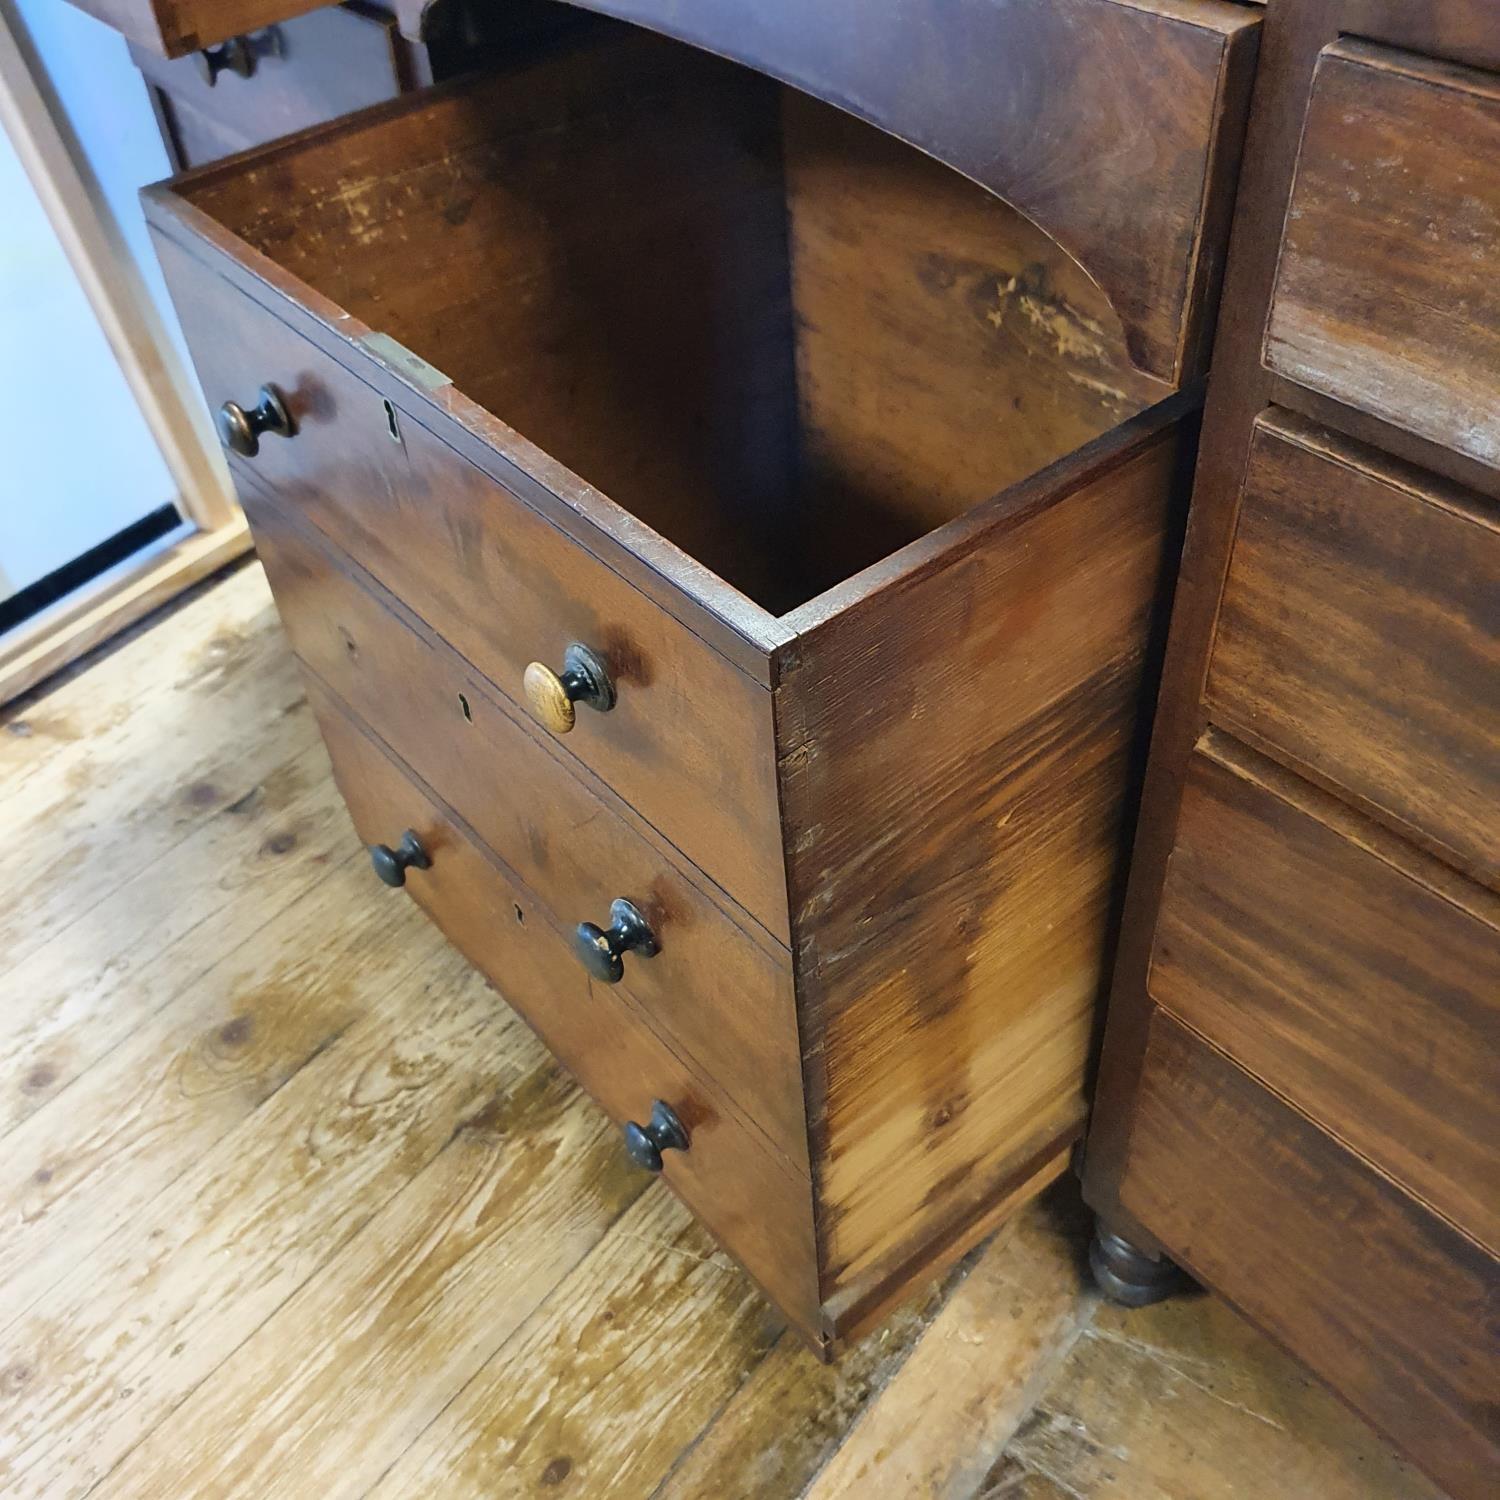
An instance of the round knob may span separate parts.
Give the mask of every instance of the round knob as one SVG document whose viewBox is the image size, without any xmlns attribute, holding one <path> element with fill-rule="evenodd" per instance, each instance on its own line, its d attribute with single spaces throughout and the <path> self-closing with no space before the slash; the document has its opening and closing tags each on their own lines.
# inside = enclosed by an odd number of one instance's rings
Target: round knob
<svg viewBox="0 0 1500 1500">
<path fill-rule="evenodd" d="M 535 718 L 554 734 L 566 734 L 573 729 L 576 717 L 575 706 L 579 701 L 599 712 L 608 712 L 616 703 L 614 686 L 602 660 L 586 646 L 573 642 L 565 651 L 563 672 L 559 675 L 541 662 L 531 662 L 524 672 L 523 687 L 527 702 Z"/>
<path fill-rule="evenodd" d="M 431 860 L 414 831 L 406 829 L 397 848 L 393 849 L 384 844 L 374 844 L 369 849 L 373 868 L 381 881 L 391 887 L 405 886 L 407 868 L 422 870 L 430 868 Z"/>
<path fill-rule="evenodd" d="M 635 1164 L 652 1173 L 659 1173 L 663 1168 L 662 1152 L 668 1150 L 688 1151 L 689 1137 L 679 1118 L 669 1105 L 658 1099 L 653 1102 L 650 1120 L 644 1127 L 631 1120 L 625 1124 L 622 1131 L 628 1155 Z"/>
<path fill-rule="evenodd" d="M 650 958 L 659 952 L 659 946 L 644 917 L 630 901 L 621 898 L 614 901 L 610 907 L 611 927 L 605 930 L 590 922 L 581 923 L 576 930 L 575 950 L 584 966 L 593 977 L 605 983 L 618 983 L 624 974 L 623 955 L 631 951 Z"/>
<path fill-rule="evenodd" d="M 215 87 L 220 74 L 227 71 L 243 78 L 252 77 L 255 70 L 255 53 L 248 37 L 238 36 L 229 39 L 220 45 L 200 50 L 196 56 L 199 74 L 209 87 Z"/>
<path fill-rule="evenodd" d="M 254 457 L 258 452 L 260 435 L 267 433 L 290 438 L 296 430 L 281 393 L 274 386 L 267 384 L 260 387 L 258 404 L 248 411 L 233 400 L 224 402 L 217 415 L 216 423 L 221 440 L 232 451 L 244 457 Z"/>
</svg>

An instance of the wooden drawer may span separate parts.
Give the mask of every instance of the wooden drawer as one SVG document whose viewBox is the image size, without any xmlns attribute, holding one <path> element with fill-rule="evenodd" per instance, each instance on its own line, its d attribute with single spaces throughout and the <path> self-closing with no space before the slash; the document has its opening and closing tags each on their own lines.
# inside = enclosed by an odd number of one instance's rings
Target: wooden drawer
<svg viewBox="0 0 1500 1500">
<path fill-rule="evenodd" d="M 1500 1249 L 1500 1181 L 1495 1154 L 1500 1122 L 1500 903 L 1249 753 L 1218 741 L 1191 762 L 1155 938 L 1148 989 L 1156 1000 L 1493 1252 Z"/>
<path fill-rule="evenodd" d="M 313 11 L 328 0 L 72 0 L 80 7 L 123 34 L 129 41 L 165 57 L 175 58 Z"/>
<path fill-rule="evenodd" d="M 1287 219 L 1265 342 L 1265 363 L 1280 375 L 1484 464 L 1500 467 L 1500 112 L 1500 78 L 1483 73 L 1350 40 L 1327 48 L 1317 66 Z"/>
<path fill-rule="evenodd" d="M 402 410 L 396 416 L 379 390 L 217 278 L 170 241 L 157 241 L 208 400 L 252 399 L 259 380 L 269 371 L 297 414 L 298 432 L 291 442 L 267 437 L 252 462 L 233 461 L 273 484 L 282 500 L 336 541 L 510 697 L 520 702 L 525 668 L 535 659 L 561 667 L 568 644 L 585 642 L 607 662 L 618 698 L 608 715 L 579 708 L 574 730 L 556 742 L 596 773 L 783 941 L 789 936 L 776 800 L 770 694 L 605 563 Z"/>
<path fill-rule="evenodd" d="M 409 872 L 406 889 L 461 951 L 483 971 L 613 1119 L 646 1122 L 656 1098 L 668 1103 L 688 1129 L 688 1150 L 663 1152 L 663 1177 L 810 1339 L 820 1337 L 809 1184 L 738 1120 L 717 1087 L 670 1051 L 618 995 L 589 981 L 573 959 L 559 921 L 538 897 L 488 858 L 451 818 L 313 683 L 311 693 L 339 784 L 362 840 L 372 843 L 389 838 L 391 828 L 415 830 L 433 860 L 429 870 Z M 372 873 L 372 899 L 399 899 L 376 884 Z"/>
<path fill-rule="evenodd" d="M 156 91 L 167 132 L 182 165 L 191 165 L 252 147 L 392 98 L 403 92 L 406 49 L 391 15 L 355 3 L 327 6 L 252 35 L 245 41 L 254 71 L 249 78 L 221 70 L 210 84 L 200 56 L 165 59 L 158 51 L 135 45 L 133 59 Z"/>
<path fill-rule="evenodd" d="M 982 184 L 843 111 L 692 48 L 603 23 L 498 73 L 375 110 L 149 192 L 148 209 L 210 401 L 249 404 L 266 381 L 281 389 L 297 430 L 234 462 L 345 552 L 505 695 L 518 703 L 528 662 L 558 666 L 570 641 L 592 647 L 616 679 L 616 707 L 580 713 L 563 751 L 789 948 L 809 1154 L 818 1200 L 820 1290 L 830 1339 L 855 1330 L 943 1257 L 961 1254 L 1007 1206 L 1061 1170 L 1079 1133 L 1144 694 L 1167 579 L 1195 389 L 1177 390 L 1199 315 L 1116 305 L 1090 272 L 1117 240 L 1063 246 L 1001 198 L 1035 193 L 1057 141 Z M 1191 234 L 1152 241 L 1154 288 L 1203 289 L 1237 133 L 1254 20 L 1240 7 L 1172 2 L 1172 20 L 1108 0 L 1073 0 L 1068 9 L 1168 46 L 1172 66 L 1149 103 L 1161 154 L 1144 157 L 1130 196 L 1192 197 Z M 403 746 L 475 828 L 504 812 L 406 740 Z M 382 699 L 426 704 L 386 666 L 344 687 L 383 734 Z M 996 25 L 1059 37 L 1040 7 L 1005 6 Z M 1092 159 L 1094 118 L 1066 114 L 1069 159 Z M 982 98 L 960 46 L 945 46 L 933 69 L 960 68 L 971 104 Z M 1062 177 L 1049 192 L 1058 216 L 1097 223 L 1095 199 L 1064 205 Z M 934 128 L 952 126 L 940 87 L 931 91 Z M 429 709 L 452 721 L 453 682 Z"/>
<path fill-rule="evenodd" d="M 1152 1018 L 1122 1197 L 1126 1209 L 1167 1239 L 1190 1270 L 1272 1334 L 1378 1428 L 1399 1433 L 1408 1452 L 1454 1496 L 1488 1495 L 1500 1460 L 1492 1397 L 1500 1382 L 1495 1263 L 1489 1254 L 1415 1201 L 1171 1018 L 1158 1013 Z"/>
<path fill-rule="evenodd" d="M 1307 771 L 1492 886 L 1500 882 L 1500 559 L 1500 524 L 1493 507 L 1289 416 L 1263 416 L 1254 435 L 1206 691 L 1213 719 L 1286 754 Z"/>
<path fill-rule="evenodd" d="M 746 932 L 747 919 L 659 840 L 645 836 L 625 809 L 609 806 L 577 779 L 560 756 L 519 726 L 484 679 L 452 652 L 401 619 L 343 569 L 353 565 L 336 559 L 248 487 L 244 492 L 258 547 L 294 648 L 303 662 L 472 827 L 504 864 L 566 922 L 610 926 L 607 913 L 614 898 L 628 898 L 646 918 L 662 951 L 649 959 L 626 955 L 624 987 L 672 1044 L 697 1062 L 802 1172 L 808 1171 L 806 1127 L 789 956 L 768 934 Z M 380 837 L 387 845 L 398 842 L 402 828 L 393 824 Z M 576 954 L 560 960 L 578 968 Z"/>
</svg>

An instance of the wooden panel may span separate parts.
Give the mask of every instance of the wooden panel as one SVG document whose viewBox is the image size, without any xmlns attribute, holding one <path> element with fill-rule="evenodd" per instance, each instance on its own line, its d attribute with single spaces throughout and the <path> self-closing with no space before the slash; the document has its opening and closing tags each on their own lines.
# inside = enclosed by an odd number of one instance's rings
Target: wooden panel
<svg viewBox="0 0 1500 1500">
<path fill-rule="evenodd" d="M 155 50 L 136 46 L 131 55 L 149 82 L 163 90 L 172 123 L 182 123 L 185 111 L 188 141 L 207 135 L 199 152 L 182 151 L 182 166 L 250 147 L 394 97 L 403 89 L 397 47 L 402 45 L 390 16 L 356 4 L 330 5 L 276 26 L 275 52 L 256 54 L 254 75 L 247 80 L 227 71 L 209 85 L 196 58 L 165 59 Z"/>
<path fill-rule="evenodd" d="M 1290 204 L 1264 353 L 1272 370 L 1401 428 L 1496 468 L 1500 463 L 1500 82 L 1490 75 L 1349 41 L 1328 48 L 1318 66 Z"/>
<path fill-rule="evenodd" d="M 635 21 L 750 64 L 860 115 L 978 181 L 1029 217 L 1085 267 L 1111 300 L 1126 330 L 1132 356 L 1142 369 L 1167 381 L 1180 380 L 1200 366 L 1218 276 L 1259 16 L 1217 0 L 962 0 L 924 0 L 872 14 L 864 0 L 825 0 L 813 7 L 790 0 L 764 0 L 748 11 L 739 0 L 584 0 L 588 8 Z"/>
<path fill-rule="evenodd" d="M 1207 689 L 1213 717 L 1280 751 L 1394 825 L 1430 843 L 1474 876 L 1500 885 L 1500 542 L 1500 521 L 1492 507 L 1291 418 L 1263 417 L 1254 436 Z"/>
<path fill-rule="evenodd" d="M 843 571 L 826 570 L 825 586 L 930 531 L 1093 439 L 1165 394 L 1170 388 L 1132 368 L 1118 317 L 1097 285 L 1035 225 L 948 168 L 846 115 L 789 92 L 782 105 L 804 485 L 817 499 L 802 521 L 814 534 L 805 551 L 838 558 Z"/>
<path fill-rule="evenodd" d="M 1300 1108 L 1493 1250 L 1500 1247 L 1500 965 L 1500 900 L 1486 902 L 1492 926 L 1467 912 L 1425 879 L 1422 866 L 1399 864 L 1393 852 L 1361 845 L 1319 819 L 1338 815 L 1337 805 L 1309 793 L 1299 806 L 1294 780 L 1255 760 L 1228 761 L 1196 755 L 1189 774 L 1157 930 L 1150 994 Z"/>
<path fill-rule="evenodd" d="M 745 918 L 658 840 L 649 838 L 625 807 L 578 782 L 561 756 L 502 710 L 490 685 L 454 654 L 424 638 L 342 570 L 353 565 L 332 558 L 257 495 L 246 492 L 258 547 L 294 648 L 309 667 L 471 825 L 495 854 L 565 922 L 592 920 L 607 927 L 610 901 L 626 896 L 645 914 L 663 950 L 652 959 L 627 956 L 625 988 L 674 1044 L 694 1058 L 803 1171 L 807 1170 L 806 1128 L 789 958 L 779 943 L 744 930 Z M 392 824 L 380 838 L 394 845 L 403 830 Z"/>
<path fill-rule="evenodd" d="M 1500 1388 L 1500 1335 L 1496 1304 L 1500 1283 L 1494 1260 L 1170 1019 L 1158 1014 L 1151 1027 L 1122 1199 L 1128 1211 L 1150 1224 L 1191 1271 L 1254 1317 L 1376 1425 L 1400 1432 L 1407 1449 L 1460 1500 L 1488 1495 L 1500 1458 L 1493 1394 Z"/>
<path fill-rule="evenodd" d="M 665 1155 L 664 1178 L 810 1340 L 820 1343 L 809 1185 L 738 1122 L 714 1087 L 665 1048 L 621 1000 L 590 982 L 571 954 L 556 918 L 525 887 L 512 883 L 401 770 L 316 687 L 310 693 L 335 765 L 335 774 L 362 840 L 382 840 L 391 826 L 413 828 L 431 852 L 432 869 L 411 876 L 406 889 L 457 947 L 491 978 L 547 1045 L 616 1121 L 646 1119 L 655 1097 L 669 1101 L 690 1133 L 690 1149 Z"/>
<path fill-rule="evenodd" d="M 580 709 L 575 730 L 559 743 L 595 772 L 784 940 L 787 934 L 785 884 L 775 797 L 769 694 L 595 557 L 404 413 L 397 419 L 401 442 L 392 442 L 383 398 L 341 365 L 214 276 L 172 242 L 158 236 L 158 247 L 210 404 L 251 398 L 261 381 L 271 378 L 287 395 L 301 428 L 292 440 L 266 437 L 252 467 L 290 505 L 349 550 L 398 597 L 419 603 L 424 618 L 505 693 L 518 697 L 526 664 L 535 658 L 559 667 L 568 642 L 583 640 L 605 657 L 617 685 L 618 704 L 607 716 Z"/>
<path fill-rule="evenodd" d="M 820 1186 L 828 1290 L 850 1296 L 901 1275 L 914 1251 L 980 1211 L 1024 1161 L 1063 1150 L 1082 1125 L 1085 1076 L 1132 784 L 1142 684 L 1170 557 L 1169 516 L 1181 450 L 1171 414 L 1158 410 L 972 516 L 972 528 L 869 597 L 808 629 L 777 693 L 782 781 L 815 1147 L 826 1151 Z"/>
</svg>

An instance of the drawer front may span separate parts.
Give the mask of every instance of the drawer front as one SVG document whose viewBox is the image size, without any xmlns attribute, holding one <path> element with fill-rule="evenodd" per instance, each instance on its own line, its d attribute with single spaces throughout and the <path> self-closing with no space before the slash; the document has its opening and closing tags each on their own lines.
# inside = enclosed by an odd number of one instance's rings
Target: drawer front
<svg viewBox="0 0 1500 1500">
<path fill-rule="evenodd" d="M 1317 68 L 1287 219 L 1265 348 L 1266 365 L 1290 379 L 1485 464 L 1500 466 L 1500 78 L 1355 42 L 1340 42 L 1323 55 Z"/>
<path fill-rule="evenodd" d="M 1210 715 L 1250 738 L 1283 749 L 1315 775 L 1489 884 L 1500 882 L 1500 563 L 1500 528 L 1492 507 L 1394 469 L 1389 463 L 1294 419 L 1263 417 L 1254 437 L 1208 681 Z"/>
<path fill-rule="evenodd" d="M 646 1122 L 655 1098 L 668 1102 L 687 1128 L 689 1149 L 663 1153 L 664 1178 L 809 1338 L 819 1338 L 810 1184 L 792 1171 L 727 1109 L 719 1090 L 669 1051 L 616 993 L 589 983 L 568 952 L 568 941 L 534 893 L 512 880 L 461 833 L 455 823 L 313 683 L 311 694 L 340 785 L 361 840 L 385 840 L 391 827 L 415 830 L 431 857 L 431 868 L 409 873 L 406 890 L 464 954 L 485 973 L 614 1120 Z M 372 901 L 398 899 L 372 877 Z"/>
<path fill-rule="evenodd" d="M 704 1068 L 801 1171 L 807 1171 L 807 1139 L 789 955 L 762 933 L 758 941 L 678 863 L 586 788 L 553 749 L 526 731 L 499 705 L 490 685 L 453 653 L 423 638 L 350 577 L 312 537 L 247 488 L 245 494 L 258 547 L 294 648 L 302 660 L 433 788 L 563 921 L 608 927 L 611 901 L 625 897 L 644 914 L 661 949 L 653 958 L 625 954 L 623 986 L 672 1042 Z M 392 826 L 380 838 L 394 844 L 403 830 Z M 580 960 L 569 953 L 563 961 L 578 970 Z"/>
<path fill-rule="evenodd" d="M 252 403 L 262 382 L 271 381 L 285 393 L 299 428 L 291 440 L 267 436 L 253 459 L 235 461 L 240 470 L 269 481 L 284 501 L 345 549 L 513 700 L 523 701 L 523 677 L 533 659 L 560 671 L 568 644 L 582 642 L 602 657 L 614 681 L 617 703 L 607 714 L 579 708 L 574 729 L 555 742 L 580 760 L 785 942 L 788 934 L 770 694 L 615 572 L 404 413 L 393 419 L 374 390 L 161 235 L 157 245 L 208 401 Z"/>
<path fill-rule="evenodd" d="M 1121 1203 L 1199 1277 L 1266 1329 L 1379 1429 L 1399 1435 L 1403 1446 L 1455 1497 L 1490 1496 L 1500 1457 L 1493 1397 L 1500 1384 L 1495 1261 L 1174 1021 L 1158 1013 L 1151 1023 Z"/>
<path fill-rule="evenodd" d="M 149 82 L 164 94 L 163 106 L 186 164 L 245 149 L 395 97 L 403 91 L 394 18 L 352 4 L 324 8 L 256 33 L 245 39 L 253 73 L 247 78 L 225 69 L 209 84 L 198 56 L 168 60 L 149 48 L 132 48 L 133 58 Z"/>
<path fill-rule="evenodd" d="M 1494 1153 L 1500 1130 L 1500 929 L 1483 919 L 1485 909 L 1500 923 L 1500 903 L 1472 889 L 1478 911 L 1470 913 L 1423 879 L 1423 867 L 1462 883 L 1426 860 L 1403 869 L 1391 852 L 1356 845 L 1361 820 L 1255 757 L 1197 753 L 1191 763 L 1156 931 L 1149 984 L 1151 996 L 1475 1238 L 1500 1251 L 1500 1181 Z M 1347 819 L 1348 829 L 1327 826 L 1327 815 Z"/>
</svg>

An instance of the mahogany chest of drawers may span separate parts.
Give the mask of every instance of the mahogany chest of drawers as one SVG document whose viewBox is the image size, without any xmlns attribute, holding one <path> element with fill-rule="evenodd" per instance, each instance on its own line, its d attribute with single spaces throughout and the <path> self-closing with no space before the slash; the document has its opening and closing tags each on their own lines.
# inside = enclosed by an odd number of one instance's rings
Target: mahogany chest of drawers
<svg viewBox="0 0 1500 1500">
<path fill-rule="evenodd" d="M 191 173 L 146 195 L 161 257 L 343 790 L 378 875 L 416 899 L 622 1125 L 631 1156 L 666 1178 L 816 1347 L 829 1350 L 1064 1169 L 1085 1120 L 1085 1087 L 1157 634 L 1168 587 L 1259 15 L 1215 0 L 885 7 L 638 3 L 589 6 L 616 14 L 515 49 L 503 67 Z"/>
<path fill-rule="evenodd" d="M 1225 294 L 1225 309 L 1086 1160 L 1086 1194 L 1110 1226 L 1095 1253 L 1120 1293 L 1150 1295 L 1154 1256 L 1171 1255 L 1269 1330 L 1458 1497 L 1491 1496 L 1500 1467 L 1500 617 L 1500 14 L 1488 3 L 1381 4 L 1374 0 L 1286 0 L 1269 11 Z"/>
</svg>

